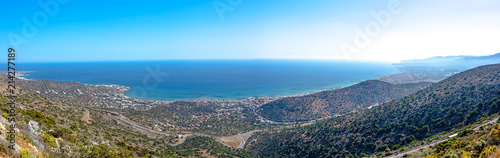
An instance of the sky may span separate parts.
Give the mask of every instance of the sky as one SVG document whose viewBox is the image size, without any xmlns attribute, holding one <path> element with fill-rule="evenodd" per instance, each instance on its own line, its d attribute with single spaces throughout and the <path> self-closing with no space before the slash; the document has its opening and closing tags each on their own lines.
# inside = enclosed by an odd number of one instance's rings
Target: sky
<svg viewBox="0 0 500 158">
<path fill-rule="evenodd" d="M 490 55 L 500 52 L 500 1 L 496 0 L 357 0 L 348 1 L 332 0 L 150 0 L 111 1 L 107 0 L 5 0 L 0 3 L 0 41 L 7 54 L 7 49 L 11 47 L 16 49 L 18 62 L 55 62 L 188 59 L 309 59 L 358 61 L 384 61 L 395 62 L 411 59 L 419 59 L 436 56 L 465 55 Z M 0 60 L 8 60 L 6 56 L 0 56 Z"/>
</svg>

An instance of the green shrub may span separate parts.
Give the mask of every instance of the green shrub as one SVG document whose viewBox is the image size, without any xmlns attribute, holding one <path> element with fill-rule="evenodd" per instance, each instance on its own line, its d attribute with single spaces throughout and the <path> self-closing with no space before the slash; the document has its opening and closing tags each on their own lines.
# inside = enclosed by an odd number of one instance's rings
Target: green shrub
<svg viewBox="0 0 500 158">
<path fill-rule="evenodd" d="M 6 118 L 6 119 L 10 119 L 11 118 L 8 113 L 4 112 L 3 111 L 2 116 Z"/>
<path fill-rule="evenodd" d="M 74 124 L 72 124 L 70 128 L 70 129 L 74 131 L 78 131 L 78 127 Z"/>
<path fill-rule="evenodd" d="M 465 129 L 457 135 L 460 137 L 467 135 L 469 133 L 471 133 L 475 131 L 467 128 Z"/>
<path fill-rule="evenodd" d="M 48 133 L 50 134 L 54 137 L 58 138 L 64 136 L 62 135 L 71 134 L 71 131 L 67 128 L 54 128 L 56 129 L 52 129 L 54 130 Z"/>
<path fill-rule="evenodd" d="M 47 126 L 51 127 L 55 125 L 55 119 L 49 116 L 44 116 L 42 112 L 36 111 L 32 109 L 33 110 L 23 111 L 21 112 L 25 115 L 31 116 L 30 117 L 34 119 L 35 119 L 39 122 L 43 122 L 47 124 Z"/>
<path fill-rule="evenodd" d="M 402 147 L 398 144 L 395 145 L 391 148 L 394 150 L 400 149 L 398 148 Z"/>
<path fill-rule="evenodd" d="M 47 144 L 52 148 L 58 148 L 55 138 L 51 135 L 47 134 L 41 134 L 40 137 L 42 137 Z"/>
<path fill-rule="evenodd" d="M 22 150 L 21 148 L 20 154 L 20 158 L 33 158 L 33 156 L 31 154 L 28 149 L 23 148 Z"/>
</svg>

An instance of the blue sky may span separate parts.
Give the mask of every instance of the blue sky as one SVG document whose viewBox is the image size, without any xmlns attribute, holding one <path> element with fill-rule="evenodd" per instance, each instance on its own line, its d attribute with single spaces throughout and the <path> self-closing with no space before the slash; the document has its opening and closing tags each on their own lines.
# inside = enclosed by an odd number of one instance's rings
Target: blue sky
<svg viewBox="0 0 500 158">
<path fill-rule="evenodd" d="M 0 41 L 6 51 L 8 47 L 15 47 L 19 53 L 18 62 L 106 61 L 117 60 L 157 60 L 180 59 L 255 59 L 260 58 L 307 59 L 363 60 L 396 62 L 401 60 L 423 58 L 440 55 L 487 55 L 500 52 L 500 2 L 494 0 L 460 1 L 444 0 L 440 1 L 424 0 L 379 0 L 334 1 L 318 0 L 240 0 L 241 4 L 230 4 L 239 0 L 219 0 L 218 7 L 231 10 L 223 13 L 223 19 L 219 16 L 213 0 L 139 0 L 124 1 L 70 0 L 43 0 L 37 1 L 7 0 L 0 3 Z M 366 27 L 373 24 L 378 25 L 379 29 L 372 27 L 370 31 L 376 32 L 360 44 L 355 44 L 360 34 L 368 34 Z M 373 13 L 390 13 L 390 20 L 385 19 L 386 26 L 379 22 Z M 51 14 L 50 10 L 55 10 L 54 6 L 50 6 L 48 12 L 38 3 L 57 4 L 57 10 Z M 25 33 L 30 22 L 38 31 Z M 397 9 L 397 13 L 391 13 L 389 5 Z M 7 60 L 2 55 L 0 60 Z M 47 17 L 44 22 L 43 15 Z"/>
</svg>

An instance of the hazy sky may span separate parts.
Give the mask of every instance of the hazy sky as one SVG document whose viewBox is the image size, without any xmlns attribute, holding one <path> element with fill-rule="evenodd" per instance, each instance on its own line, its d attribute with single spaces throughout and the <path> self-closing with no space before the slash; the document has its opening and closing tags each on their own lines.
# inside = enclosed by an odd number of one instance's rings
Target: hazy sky
<svg viewBox="0 0 500 158">
<path fill-rule="evenodd" d="M 249 59 L 264 58 L 309 59 L 364 60 L 396 62 L 400 60 L 452 55 L 488 55 L 500 52 L 500 1 L 496 0 L 351 0 L 215 0 L 140 0 L 120 1 L 88 0 L 42 0 L 38 1 L 18 0 L 5 0 L 0 3 L 0 40 L 6 53 L 8 47 L 15 47 L 18 52 L 18 61 L 23 62 L 137 60 L 168 59 Z M 6 60 L 6 56 L 0 56 L 0 60 Z"/>
</svg>

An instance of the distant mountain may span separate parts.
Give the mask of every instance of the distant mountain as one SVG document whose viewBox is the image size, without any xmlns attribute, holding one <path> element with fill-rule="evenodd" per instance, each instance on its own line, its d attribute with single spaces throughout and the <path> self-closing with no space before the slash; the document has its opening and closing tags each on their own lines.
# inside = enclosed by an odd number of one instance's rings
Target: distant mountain
<svg viewBox="0 0 500 158">
<path fill-rule="evenodd" d="M 468 69 L 479 66 L 483 65 L 494 64 L 500 63 L 500 53 L 495 54 L 487 56 L 444 56 L 446 57 L 441 56 L 428 58 L 424 59 L 406 60 L 399 63 L 393 64 L 397 66 L 416 67 L 436 67 L 442 69 Z"/>
<path fill-rule="evenodd" d="M 448 131 L 454 128 L 463 127 L 484 117 L 500 112 L 500 64 L 478 67 L 452 76 L 431 86 L 406 97 L 377 106 L 370 109 L 333 118 L 310 125 L 278 131 L 265 132 L 254 137 L 256 141 L 248 145 L 247 149 L 262 157 L 359 157 L 385 150 L 407 144 L 415 140 L 420 140 L 444 131 Z"/>
<path fill-rule="evenodd" d="M 431 83 L 426 82 L 422 83 L 408 84 L 402 84 L 396 85 L 376 80 L 368 80 L 352 86 L 336 90 L 330 90 L 304 96 L 294 97 L 289 97 L 281 99 L 265 104 L 258 109 L 258 113 L 262 116 L 273 121 L 282 122 L 286 122 L 312 120 L 328 116 L 345 114 L 354 111 L 358 111 L 374 105 L 381 104 L 395 99 L 399 99 L 431 85 Z"/>
</svg>

